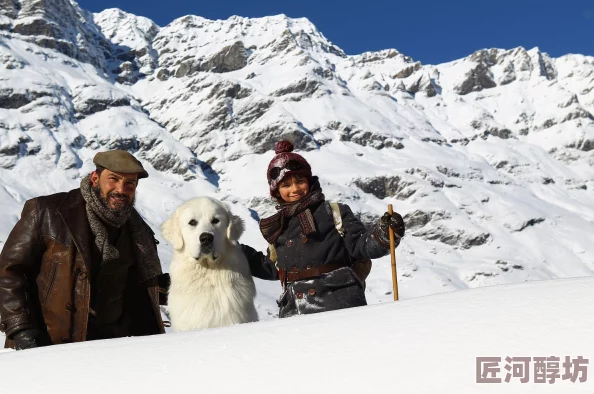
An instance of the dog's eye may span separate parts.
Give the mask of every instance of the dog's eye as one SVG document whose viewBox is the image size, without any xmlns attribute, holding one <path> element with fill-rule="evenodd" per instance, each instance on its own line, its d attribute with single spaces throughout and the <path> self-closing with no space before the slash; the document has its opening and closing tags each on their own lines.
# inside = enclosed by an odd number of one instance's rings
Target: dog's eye
<svg viewBox="0 0 594 394">
<path fill-rule="evenodd" d="M 195 226 L 197 225 L 197 221 L 194 219 L 191 220 L 187 223 L 191 226 Z"/>
<path fill-rule="evenodd" d="M 213 225 L 217 224 L 221 221 L 219 219 L 215 218 L 213 218 L 211 222 Z"/>
</svg>

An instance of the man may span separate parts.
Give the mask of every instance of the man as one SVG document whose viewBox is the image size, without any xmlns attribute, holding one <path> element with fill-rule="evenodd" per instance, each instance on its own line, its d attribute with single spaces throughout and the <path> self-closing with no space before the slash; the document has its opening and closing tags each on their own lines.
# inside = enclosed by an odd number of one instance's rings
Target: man
<svg viewBox="0 0 594 394">
<path fill-rule="evenodd" d="M 68 192 L 35 198 L 26 202 L 19 220 L 10 234 L 0 255 L 0 329 L 7 335 L 6 346 L 19 350 L 48 345 L 89 340 L 164 333 L 159 305 L 165 303 L 168 275 L 162 273 L 154 234 L 133 207 L 138 180 L 148 176 L 141 163 L 126 151 L 115 150 L 96 154 L 93 161 L 97 169 L 81 180 L 80 188 Z"/>
</svg>

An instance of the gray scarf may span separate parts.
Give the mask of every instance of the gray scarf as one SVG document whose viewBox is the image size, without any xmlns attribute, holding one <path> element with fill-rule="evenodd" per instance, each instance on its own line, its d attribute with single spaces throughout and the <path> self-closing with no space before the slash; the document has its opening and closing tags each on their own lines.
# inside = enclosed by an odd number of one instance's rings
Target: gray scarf
<svg viewBox="0 0 594 394">
<path fill-rule="evenodd" d="M 89 174 L 81 180 L 80 188 L 86 204 L 87 215 L 91 229 L 95 237 L 95 242 L 101 254 L 102 263 L 119 258 L 119 252 L 116 247 L 110 244 L 105 224 L 118 228 L 127 223 L 130 230 L 140 277 L 142 282 L 160 275 L 162 271 L 152 231 L 131 204 L 122 210 L 118 211 L 110 209 L 103 200 L 93 189 Z"/>
</svg>

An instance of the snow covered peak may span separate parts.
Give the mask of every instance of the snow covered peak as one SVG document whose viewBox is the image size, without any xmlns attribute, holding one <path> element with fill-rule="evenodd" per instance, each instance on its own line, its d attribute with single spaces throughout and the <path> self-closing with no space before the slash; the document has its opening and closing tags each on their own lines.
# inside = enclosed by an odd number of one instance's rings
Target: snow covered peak
<svg viewBox="0 0 594 394">
<path fill-rule="evenodd" d="M 138 16 L 128 13 L 116 8 L 107 9 L 99 13 L 94 14 L 94 21 L 101 29 L 106 38 L 112 43 L 128 47 L 132 49 L 138 49 L 148 47 L 159 31 L 159 26 L 149 19 L 144 17 Z"/>
<path fill-rule="evenodd" d="M 356 60 L 357 63 L 365 63 L 381 61 L 398 57 L 403 60 L 407 62 L 411 62 L 412 60 L 411 58 L 402 54 L 395 49 L 388 49 L 374 52 L 365 52 L 359 55 L 352 56 L 352 58 Z"/>
<path fill-rule="evenodd" d="M 103 66 L 106 43 L 103 39 L 100 31 L 94 23 L 90 13 L 81 9 L 76 2 L 67 0 L 7 0 L 7 7 L 3 9 L 4 18 L 0 21 L 0 29 L 6 30 L 22 39 L 36 44 L 43 47 L 51 48 L 82 61 L 91 63 L 100 68 Z"/>
<path fill-rule="evenodd" d="M 125 12 L 119 9 L 113 8 L 94 15 L 94 21 L 100 28 L 103 34 L 111 44 L 110 54 L 111 53 L 109 69 L 113 73 L 118 75 L 117 80 L 121 83 L 134 83 L 139 79 L 153 72 L 158 65 L 158 55 L 151 44 L 161 28 L 148 18 L 136 16 Z"/>
<path fill-rule="evenodd" d="M 331 52 L 339 56 L 345 56 L 343 52 L 327 40 L 307 18 L 291 19 L 284 15 L 259 18 L 246 18 L 233 16 L 226 20 L 211 20 L 196 16 L 186 16 L 175 20 L 160 31 L 154 41 L 154 46 L 159 52 L 163 67 L 170 68 L 190 58 L 197 59 L 205 59 L 214 55 L 224 48 L 240 43 L 243 53 L 239 56 L 244 57 L 251 55 L 242 48 L 256 52 L 257 57 L 264 61 L 272 56 L 277 56 L 286 51 L 298 48 L 307 52 Z M 191 74 L 199 70 L 200 66 L 195 61 L 189 66 Z M 188 75 L 184 67 L 183 75 Z M 170 73 L 177 73 L 170 69 Z"/>
</svg>

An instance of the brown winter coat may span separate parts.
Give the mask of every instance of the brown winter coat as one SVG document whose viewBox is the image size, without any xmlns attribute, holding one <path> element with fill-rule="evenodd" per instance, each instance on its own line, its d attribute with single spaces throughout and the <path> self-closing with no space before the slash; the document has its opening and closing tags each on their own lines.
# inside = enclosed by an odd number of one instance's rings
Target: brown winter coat
<svg viewBox="0 0 594 394">
<path fill-rule="evenodd" d="M 90 285 L 92 234 L 87 217 L 86 205 L 79 188 L 69 192 L 40 197 L 26 202 L 19 220 L 10 234 L 0 255 L 0 328 L 8 337 L 22 329 L 37 328 L 47 333 L 52 344 L 86 341 L 90 304 Z M 164 333 L 163 322 L 160 315 L 159 303 L 166 303 L 164 290 L 160 288 L 158 282 L 165 278 L 155 277 L 141 284 L 137 280 L 125 290 L 132 315 L 132 335 L 144 335 Z M 12 341 L 7 339 L 5 347 L 13 347 Z"/>
</svg>

